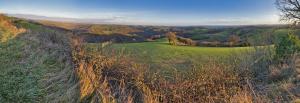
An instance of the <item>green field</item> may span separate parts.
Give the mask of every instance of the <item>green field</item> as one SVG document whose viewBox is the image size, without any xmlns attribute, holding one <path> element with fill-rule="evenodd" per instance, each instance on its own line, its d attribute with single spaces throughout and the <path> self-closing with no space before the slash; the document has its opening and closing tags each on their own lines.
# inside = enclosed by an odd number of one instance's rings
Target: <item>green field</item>
<svg viewBox="0 0 300 103">
<path fill-rule="evenodd" d="M 241 53 L 242 53 L 253 50 L 253 48 L 249 47 L 200 47 L 178 46 L 174 46 L 170 45 L 166 42 L 167 41 L 163 39 L 153 42 L 134 43 L 114 44 L 112 45 L 107 47 L 105 51 L 110 51 L 109 54 L 123 54 L 127 55 L 132 58 L 137 62 L 141 63 L 148 64 L 153 67 L 157 67 L 161 68 L 162 65 L 164 67 L 162 68 L 169 67 L 184 68 L 188 68 L 192 66 L 199 66 L 208 62 L 213 61 L 221 62 L 225 62 L 230 58 L 241 55 Z M 96 44 L 88 44 L 88 46 L 87 46 L 90 50 L 94 50 L 97 48 L 101 48 L 101 44 L 100 44 L 94 43 Z"/>
<path fill-rule="evenodd" d="M 52 41 L 48 38 L 52 38 L 58 41 L 66 40 L 66 38 L 61 32 L 48 29 L 42 26 L 30 23 L 26 21 L 18 21 L 17 25 L 33 32 L 38 32 L 39 34 L 27 32 L 19 35 L 15 38 L 1 38 L 1 33 L 0 36 L 0 40 L 5 39 L 5 42 L 0 42 L 0 103 L 13 102 L 17 103 L 20 102 L 25 102 L 32 103 L 44 101 L 49 101 L 50 98 L 55 98 L 55 93 L 62 95 L 66 92 L 58 89 L 69 84 L 65 82 L 61 83 L 65 80 L 61 79 L 57 81 L 51 81 L 51 85 L 46 81 L 53 77 L 58 75 L 60 71 L 72 68 L 66 61 L 67 56 L 63 53 L 68 53 L 65 45 L 64 44 L 68 42 L 60 42 Z M 14 35 L 10 33 L 6 33 L 9 35 Z M 60 83 L 58 86 L 58 82 Z M 50 95 L 51 90 L 51 97 Z"/>
</svg>

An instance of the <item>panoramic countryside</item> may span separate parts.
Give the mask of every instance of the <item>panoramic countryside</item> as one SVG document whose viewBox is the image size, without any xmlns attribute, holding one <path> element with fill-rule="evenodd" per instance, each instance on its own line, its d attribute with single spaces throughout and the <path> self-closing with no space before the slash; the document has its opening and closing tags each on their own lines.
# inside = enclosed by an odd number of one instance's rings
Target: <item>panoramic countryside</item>
<svg viewBox="0 0 300 103">
<path fill-rule="evenodd" d="M 0 0 L 0 103 L 300 103 L 300 0 Z"/>
</svg>

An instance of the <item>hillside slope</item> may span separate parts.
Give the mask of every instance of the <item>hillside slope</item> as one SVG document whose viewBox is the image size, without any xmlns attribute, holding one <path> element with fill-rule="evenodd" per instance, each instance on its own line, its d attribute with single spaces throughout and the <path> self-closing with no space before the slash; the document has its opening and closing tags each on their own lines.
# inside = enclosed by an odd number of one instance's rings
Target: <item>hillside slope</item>
<svg viewBox="0 0 300 103">
<path fill-rule="evenodd" d="M 72 61 L 70 41 L 68 35 L 65 35 L 67 32 L 54 30 L 22 20 L 12 19 L 2 15 L 0 22 L 0 37 L 1 35 L 0 51 L 0 102 L 4 103 L 7 102 L 31 102 L 29 103 L 38 102 L 72 102 L 77 101 L 75 97 L 78 95 L 76 83 L 76 78 L 74 74 Z M 19 28 L 25 28 L 23 29 L 17 29 Z"/>
<path fill-rule="evenodd" d="M 26 31 L 25 30 L 25 29 L 15 27 L 11 22 L 11 20 L 7 17 L 3 15 L 0 14 L 0 42 L 4 42 L 11 38 L 13 38 L 19 34 Z"/>
</svg>

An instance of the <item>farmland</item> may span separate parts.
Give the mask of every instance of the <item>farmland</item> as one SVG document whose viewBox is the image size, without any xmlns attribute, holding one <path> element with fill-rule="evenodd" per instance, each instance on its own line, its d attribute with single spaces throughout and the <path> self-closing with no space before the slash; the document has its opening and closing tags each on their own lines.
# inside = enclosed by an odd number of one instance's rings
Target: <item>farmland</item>
<svg viewBox="0 0 300 103">
<path fill-rule="evenodd" d="M 171 101 L 181 101 L 186 100 L 190 101 L 205 102 L 212 101 L 231 102 L 237 98 L 252 98 L 253 91 L 268 101 L 278 97 L 278 95 L 283 96 L 283 100 L 290 100 L 289 95 L 285 94 L 284 85 L 290 85 L 289 90 L 292 94 L 297 94 L 297 91 L 291 91 L 298 88 L 292 82 L 295 78 L 291 68 L 278 69 L 275 54 L 274 48 L 280 37 L 290 32 L 294 32 L 298 35 L 299 30 L 292 30 L 286 29 L 286 26 L 256 26 L 252 27 L 246 26 L 230 27 L 195 27 L 139 26 L 113 25 L 60 23 L 54 22 L 43 22 L 31 21 L 15 18 L 6 18 L 0 30 L 3 34 L 0 36 L 1 40 L 0 49 L 0 62 L 1 74 L 4 78 L 0 79 L 1 85 L 0 90 L 4 90 L 0 94 L 0 100 L 17 102 L 22 101 L 32 102 L 47 101 L 59 102 L 70 101 L 91 102 L 99 98 L 95 93 L 101 94 L 101 98 L 106 98 L 106 102 L 127 100 L 130 98 L 135 98 L 131 101 L 138 102 L 152 101 L 156 102 Z M 217 41 L 219 45 L 188 45 L 190 44 L 179 40 L 189 40 L 194 43 L 209 42 L 213 42 Z M 167 40 L 170 40 L 166 34 L 171 32 L 176 32 L 175 39 L 177 44 L 172 44 Z M 236 45 L 228 45 L 232 36 L 236 37 Z M 18 99 L 14 101 L 15 94 L 20 95 Z M 264 88 L 270 88 L 269 90 L 261 91 Z M 251 84 L 255 89 L 249 88 Z M 122 96 L 115 96 L 117 94 Z"/>
</svg>

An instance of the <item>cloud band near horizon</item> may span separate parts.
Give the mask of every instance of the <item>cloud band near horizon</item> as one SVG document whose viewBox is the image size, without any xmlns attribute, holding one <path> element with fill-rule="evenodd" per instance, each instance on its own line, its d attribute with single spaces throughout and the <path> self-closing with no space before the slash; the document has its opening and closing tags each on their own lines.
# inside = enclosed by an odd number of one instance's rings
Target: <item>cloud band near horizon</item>
<svg viewBox="0 0 300 103">
<path fill-rule="evenodd" d="M 0 12 L 11 14 L 18 14 L 35 15 L 49 17 L 82 19 L 91 20 L 96 20 L 110 23 L 123 24 L 146 25 L 243 25 L 266 24 L 280 24 L 279 19 L 278 12 L 275 7 L 274 0 L 228 0 L 224 1 L 216 0 L 202 0 L 198 1 L 194 0 L 181 1 L 177 0 L 167 0 L 163 1 L 157 0 L 146 0 L 142 1 L 132 0 L 113 0 L 114 2 L 106 0 L 92 0 L 88 2 L 83 0 L 52 0 L 54 1 L 46 0 L 41 1 L 35 0 L 0 0 Z"/>
</svg>

